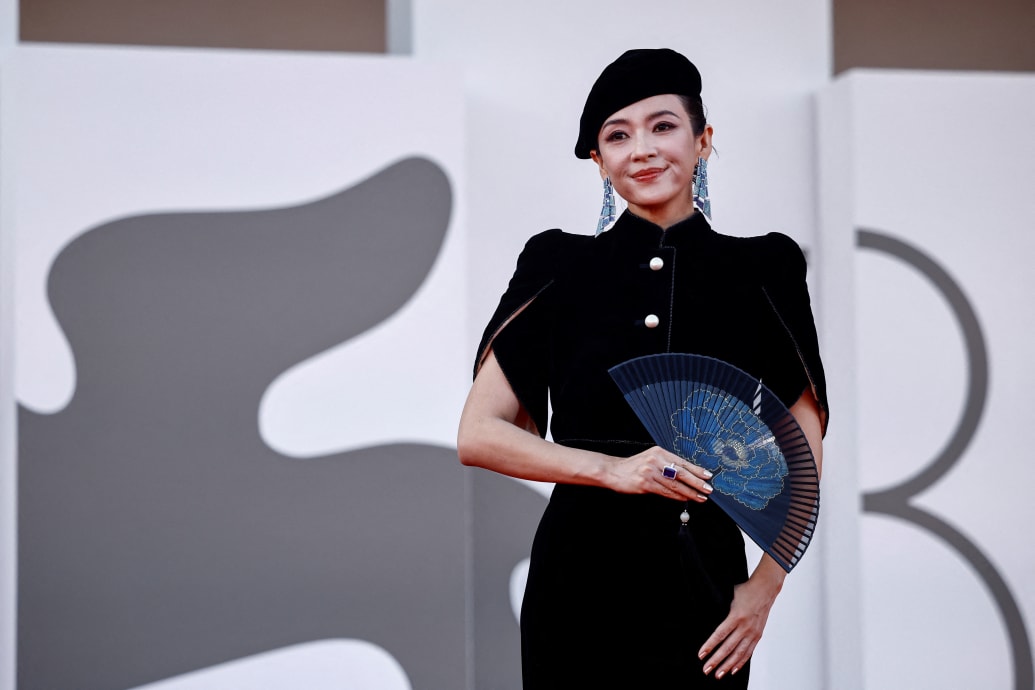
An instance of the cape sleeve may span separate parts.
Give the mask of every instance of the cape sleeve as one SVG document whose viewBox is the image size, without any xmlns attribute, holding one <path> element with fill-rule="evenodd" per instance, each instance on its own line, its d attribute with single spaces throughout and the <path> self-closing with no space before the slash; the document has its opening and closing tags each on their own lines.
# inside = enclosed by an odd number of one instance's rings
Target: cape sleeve
<svg viewBox="0 0 1035 690">
<path fill-rule="evenodd" d="M 560 230 L 548 230 L 529 239 L 518 259 L 516 269 L 495 311 L 487 325 L 478 347 L 474 370 L 475 377 L 489 352 L 493 352 L 510 386 L 535 427 L 534 431 L 544 437 L 546 432 L 548 412 L 549 334 L 550 311 L 548 301 L 543 297 L 555 280 L 555 268 L 563 234 Z"/>
<path fill-rule="evenodd" d="M 800 368 L 793 367 L 794 371 L 787 374 L 797 377 L 799 384 L 798 391 L 810 389 L 820 406 L 822 431 L 825 436 L 829 414 L 824 369 L 820 355 L 818 340 L 806 279 L 807 266 L 805 256 L 795 241 L 788 236 L 778 233 L 770 233 L 766 237 L 769 248 L 765 260 L 767 268 L 763 273 L 765 277 L 763 287 L 765 295 L 779 322 L 789 337 L 800 364 Z"/>
</svg>

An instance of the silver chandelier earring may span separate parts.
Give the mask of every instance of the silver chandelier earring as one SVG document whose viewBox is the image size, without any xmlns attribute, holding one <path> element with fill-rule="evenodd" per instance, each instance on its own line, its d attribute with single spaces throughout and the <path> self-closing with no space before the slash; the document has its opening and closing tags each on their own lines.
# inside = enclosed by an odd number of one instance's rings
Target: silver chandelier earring
<svg viewBox="0 0 1035 690">
<path fill-rule="evenodd" d="M 711 211 L 710 200 L 708 194 L 707 161 L 703 158 L 699 157 L 694 173 L 692 185 L 693 204 L 705 217 L 711 223 Z"/>
<path fill-rule="evenodd" d="M 606 177 L 603 184 L 604 190 L 603 202 L 595 235 L 600 234 L 615 221 L 616 215 L 616 206 L 613 186 L 609 177 Z"/>
</svg>

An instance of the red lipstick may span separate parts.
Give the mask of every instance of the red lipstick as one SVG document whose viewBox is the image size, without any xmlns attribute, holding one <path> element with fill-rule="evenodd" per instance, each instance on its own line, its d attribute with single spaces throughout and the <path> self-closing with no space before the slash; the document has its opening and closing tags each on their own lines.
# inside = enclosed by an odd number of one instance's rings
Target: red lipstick
<svg viewBox="0 0 1035 690">
<path fill-rule="evenodd" d="M 655 180 L 664 170 L 664 168 L 648 168 L 632 174 L 632 178 L 639 182 L 647 183 Z"/>
</svg>

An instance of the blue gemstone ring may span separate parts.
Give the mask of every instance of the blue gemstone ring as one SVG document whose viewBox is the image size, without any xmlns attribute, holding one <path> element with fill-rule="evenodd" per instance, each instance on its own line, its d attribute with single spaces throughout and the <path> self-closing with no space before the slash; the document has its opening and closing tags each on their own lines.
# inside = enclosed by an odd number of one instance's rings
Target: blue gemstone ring
<svg viewBox="0 0 1035 690">
<path fill-rule="evenodd" d="M 663 468 L 663 476 L 667 479 L 675 479 L 677 476 L 677 466 L 673 463 Z"/>
</svg>

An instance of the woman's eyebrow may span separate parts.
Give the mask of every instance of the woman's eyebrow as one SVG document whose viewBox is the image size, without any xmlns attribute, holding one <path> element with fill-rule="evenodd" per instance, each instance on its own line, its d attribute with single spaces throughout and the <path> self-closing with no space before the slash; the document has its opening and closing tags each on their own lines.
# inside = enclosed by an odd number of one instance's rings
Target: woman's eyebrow
<svg viewBox="0 0 1035 690">
<path fill-rule="evenodd" d="M 652 120 L 659 117 L 668 116 L 672 117 L 679 118 L 679 115 L 675 112 L 668 110 L 662 110 L 651 114 L 648 118 L 648 120 Z"/>
<path fill-rule="evenodd" d="M 646 119 L 649 121 L 665 116 L 679 118 L 678 114 L 670 110 L 660 110 L 649 115 Z M 618 118 L 614 119 L 610 119 L 603 124 L 601 128 L 613 125 L 629 125 L 629 120 L 622 118 Z"/>
</svg>

